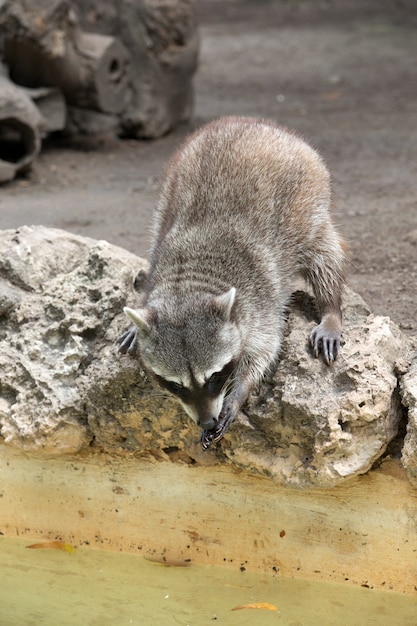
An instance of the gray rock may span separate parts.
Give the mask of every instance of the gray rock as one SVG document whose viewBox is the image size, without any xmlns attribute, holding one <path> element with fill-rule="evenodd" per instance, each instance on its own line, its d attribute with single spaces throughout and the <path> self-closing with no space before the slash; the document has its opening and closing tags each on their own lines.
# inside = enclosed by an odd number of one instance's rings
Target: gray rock
<svg viewBox="0 0 417 626">
<path fill-rule="evenodd" d="M 138 272 L 146 268 L 146 261 L 110 244 L 43 227 L 26 228 L 0 233 L 0 275 L 6 288 L 4 298 L 10 305 L 4 307 L 0 327 L 0 422 L 2 436 L 6 442 L 18 447 L 47 454 L 75 452 L 91 444 L 112 452 L 122 451 L 180 462 L 210 465 L 227 463 L 254 473 L 268 476 L 278 483 L 299 487 L 328 487 L 367 471 L 396 434 L 401 413 L 394 363 L 404 354 L 406 340 L 398 328 L 390 319 L 373 315 L 360 297 L 346 289 L 344 297 L 344 345 L 339 360 L 330 368 L 312 356 L 307 339 L 314 322 L 313 298 L 304 292 L 297 292 L 290 312 L 280 361 L 276 370 L 251 397 L 221 443 L 203 454 L 199 443 L 200 431 L 183 413 L 179 405 L 152 386 L 136 360 L 119 355 L 115 341 L 128 324 L 122 312 L 123 305 L 138 306 L 140 281 L 135 281 Z"/>
<path fill-rule="evenodd" d="M 401 379 L 401 390 L 403 403 L 408 409 L 408 416 L 407 433 L 405 437 L 402 455 L 402 463 L 409 479 L 412 484 L 417 487 L 417 351 L 415 354 L 408 371 Z"/>
<path fill-rule="evenodd" d="M 0 233 L 0 275 L 2 279 L 0 298 L 5 303 L 0 321 L 0 419 L 1 433 L 5 441 L 25 450 L 54 454 L 77 451 L 91 442 L 92 434 L 88 426 L 84 400 L 77 386 L 80 375 L 94 356 L 97 344 L 107 344 L 106 329 L 124 304 L 125 295 L 137 272 L 144 266 L 145 262 L 126 252 L 107 243 L 79 237 L 61 231 L 39 227 L 24 227 L 16 231 L 4 231 Z"/>
<path fill-rule="evenodd" d="M 339 358 L 332 367 L 326 366 L 321 360 L 312 358 L 306 339 L 314 323 L 307 320 L 305 314 L 310 308 L 308 294 L 300 294 L 299 307 L 290 314 L 282 358 L 269 384 L 262 387 L 260 393 L 251 397 L 245 412 L 247 416 L 238 427 L 232 430 L 225 446 L 225 454 L 235 463 L 296 487 L 331 487 L 344 479 L 366 472 L 385 451 L 389 442 L 396 435 L 401 414 L 395 371 L 395 363 L 404 350 L 404 338 L 400 330 L 390 319 L 372 315 L 361 298 L 347 289 L 344 295 L 344 344 Z"/>
<path fill-rule="evenodd" d="M 17 305 L 20 300 L 20 294 L 19 290 L 9 286 L 6 282 L 0 279 L 0 319 L 8 313 L 11 309 Z"/>
</svg>

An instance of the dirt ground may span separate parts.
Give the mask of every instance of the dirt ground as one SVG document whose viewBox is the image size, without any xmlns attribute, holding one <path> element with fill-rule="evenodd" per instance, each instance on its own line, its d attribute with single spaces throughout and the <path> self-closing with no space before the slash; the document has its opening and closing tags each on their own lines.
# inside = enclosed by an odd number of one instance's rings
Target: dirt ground
<svg viewBox="0 0 417 626">
<path fill-rule="evenodd" d="M 190 130 L 211 119 L 228 113 L 269 117 L 300 132 L 322 153 L 332 173 L 336 219 L 349 245 L 351 257 L 349 285 L 366 299 L 375 313 L 391 316 L 410 335 L 417 334 L 416 306 L 417 291 L 417 6 L 414 0 L 197 0 L 201 38 L 201 58 L 195 82 L 195 114 L 191 123 L 156 141 L 117 140 L 110 137 L 48 140 L 30 175 L 0 188 L 0 230 L 28 224 L 42 224 L 109 241 L 145 257 L 148 244 L 147 227 L 156 198 L 158 177 L 167 158 Z"/>
</svg>

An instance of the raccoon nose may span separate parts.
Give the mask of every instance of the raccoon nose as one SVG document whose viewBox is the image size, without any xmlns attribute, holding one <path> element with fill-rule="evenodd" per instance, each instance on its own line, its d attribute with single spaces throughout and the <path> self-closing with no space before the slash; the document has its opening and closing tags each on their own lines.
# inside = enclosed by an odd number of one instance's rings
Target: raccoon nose
<svg viewBox="0 0 417 626">
<path fill-rule="evenodd" d="M 210 430 L 214 429 L 217 423 L 217 420 L 213 418 L 208 419 L 210 420 L 206 420 L 200 419 L 198 421 L 198 425 L 204 430 Z"/>
</svg>

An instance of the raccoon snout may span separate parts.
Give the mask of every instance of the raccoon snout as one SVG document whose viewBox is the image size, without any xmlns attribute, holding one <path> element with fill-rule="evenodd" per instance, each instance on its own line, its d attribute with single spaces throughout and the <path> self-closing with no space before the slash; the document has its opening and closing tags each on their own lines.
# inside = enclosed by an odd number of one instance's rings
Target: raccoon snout
<svg viewBox="0 0 417 626">
<path fill-rule="evenodd" d="M 197 421 L 198 425 L 204 430 L 212 430 L 216 427 L 217 423 L 217 419 L 213 418 L 212 418 L 207 421 L 199 420 Z"/>
</svg>

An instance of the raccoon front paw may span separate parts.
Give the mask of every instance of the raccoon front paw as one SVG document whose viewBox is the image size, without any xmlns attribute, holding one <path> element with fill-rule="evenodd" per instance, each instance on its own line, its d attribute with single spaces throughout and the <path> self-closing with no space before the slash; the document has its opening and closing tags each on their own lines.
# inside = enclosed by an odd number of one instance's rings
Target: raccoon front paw
<svg viewBox="0 0 417 626">
<path fill-rule="evenodd" d="M 132 327 L 124 333 L 117 341 L 119 345 L 119 352 L 123 354 L 128 354 L 131 356 L 135 356 L 137 352 L 138 344 L 138 338 L 137 331 L 136 327 Z"/>
<path fill-rule="evenodd" d="M 201 438 L 201 442 L 203 451 L 206 451 L 210 447 L 213 442 L 214 434 L 215 431 L 203 430 L 202 433 Z"/>
<path fill-rule="evenodd" d="M 206 451 L 213 443 L 217 443 L 223 436 L 227 429 L 222 428 L 218 427 L 216 429 L 210 430 L 205 430 L 202 432 L 201 441 L 203 451 Z"/>
<path fill-rule="evenodd" d="M 234 414 L 231 407 L 225 406 L 221 413 L 217 424 L 215 428 L 211 430 L 207 430 L 203 431 L 201 439 L 202 447 L 204 451 L 208 449 L 213 443 L 217 443 L 224 435 L 227 431 L 234 419 Z"/>
<path fill-rule="evenodd" d="M 325 325 L 321 324 L 314 328 L 310 335 L 310 341 L 313 348 L 314 356 L 318 358 L 320 351 L 321 351 L 325 360 L 328 365 L 332 364 L 338 356 L 340 349 L 340 332 L 335 330 L 329 330 Z"/>
</svg>

